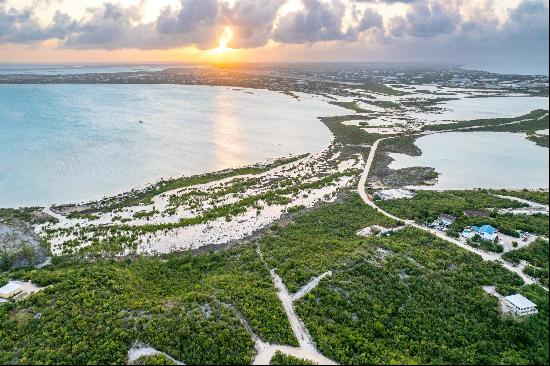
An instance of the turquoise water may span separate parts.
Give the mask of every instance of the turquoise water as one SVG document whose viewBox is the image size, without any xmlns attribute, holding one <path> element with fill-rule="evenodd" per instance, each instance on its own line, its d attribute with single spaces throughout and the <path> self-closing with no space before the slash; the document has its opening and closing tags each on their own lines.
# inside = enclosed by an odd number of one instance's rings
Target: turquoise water
<svg viewBox="0 0 550 366">
<path fill-rule="evenodd" d="M 140 187 L 163 178 L 214 171 L 262 161 L 270 158 L 303 153 L 320 151 L 329 144 L 332 135 L 316 116 L 345 114 L 344 110 L 326 103 L 317 97 L 305 96 L 299 101 L 280 93 L 257 90 L 237 90 L 221 87 L 154 85 L 66 85 L 0 85 L 0 207 L 12 207 L 86 201 Z"/>
<path fill-rule="evenodd" d="M 167 65 L 96 65 L 92 64 L 86 65 L 51 65 L 29 64 L 0 64 L 0 74 L 17 74 L 40 75 L 67 75 L 82 74 L 105 73 L 139 72 L 151 72 L 160 71 L 170 67 Z"/>
<path fill-rule="evenodd" d="M 453 132 L 424 136 L 418 139 L 415 144 L 421 149 L 423 155 L 415 157 L 402 154 L 390 154 L 395 160 L 390 165 L 390 169 L 396 169 L 419 166 L 426 166 L 435 168 L 441 174 L 436 185 L 428 188 L 441 190 L 456 189 L 489 188 L 527 188 L 532 189 L 549 187 L 549 160 L 548 149 L 527 140 L 519 134 L 492 132 Z"/>
</svg>

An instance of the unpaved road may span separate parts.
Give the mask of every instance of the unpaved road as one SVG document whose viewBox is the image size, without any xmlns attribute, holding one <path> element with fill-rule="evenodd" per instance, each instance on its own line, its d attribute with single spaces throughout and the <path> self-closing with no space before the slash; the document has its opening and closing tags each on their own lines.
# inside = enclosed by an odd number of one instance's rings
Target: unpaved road
<svg viewBox="0 0 550 366">
<path fill-rule="evenodd" d="M 379 212 L 384 215 L 395 220 L 403 222 L 407 225 L 429 233 L 437 237 L 476 254 L 480 256 L 486 261 L 498 261 L 506 269 L 517 274 L 523 279 L 526 284 L 531 284 L 536 283 L 532 278 L 524 274 L 521 269 L 501 260 L 501 254 L 491 253 L 485 252 L 469 246 L 466 244 L 454 238 L 452 238 L 439 231 L 418 224 L 411 220 L 404 220 L 378 207 L 375 202 L 371 200 L 366 191 L 366 183 L 380 142 L 392 138 L 392 137 L 378 139 L 372 146 L 363 172 L 360 178 L 358 186 L 358 191 L 360 196 L 365 203 Z M 548 291 L 548 289 L 541 285 L 542 288 Z M 442 131 L 437 133 L 450 132 L 448 131 Z"/>
</svg>

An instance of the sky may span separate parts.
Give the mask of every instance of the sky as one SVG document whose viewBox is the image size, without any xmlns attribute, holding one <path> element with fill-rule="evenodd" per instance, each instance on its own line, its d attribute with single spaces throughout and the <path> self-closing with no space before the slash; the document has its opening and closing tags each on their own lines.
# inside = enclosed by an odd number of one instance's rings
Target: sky
<svg viewBox="0 0 550 366">
<path fill-rule="evenodd" d="M 0 0 L 0 63 L 59 63 L 128 62 L 137 63 L 170 62 L 192 63 L 199 62 L 289 62 L 376 61 L 437 62 L 468 64 L 508 63 L 515 64 L 548 64 L 549 0 L 118 0 L 97 1 L 91 0 Z"/>
</svg>

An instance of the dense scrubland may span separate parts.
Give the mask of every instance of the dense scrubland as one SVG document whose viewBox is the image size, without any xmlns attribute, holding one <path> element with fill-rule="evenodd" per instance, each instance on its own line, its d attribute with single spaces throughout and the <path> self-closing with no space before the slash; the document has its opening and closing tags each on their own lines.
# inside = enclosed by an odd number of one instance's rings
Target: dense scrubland
<svg viewBox="0 0 550 366">
<path fill-rule="evenodd" d="M 83 259 L 57 258 L 53 265 L 42 269 L 23 269 L 2 274 L 1 283 L 10 278 L 27 279 L 47 288 L 27 300 L 0 306 L 0 363 L 124 363 L 129 348 L 136 341 L 146 343 L 187 364 L 210 363 L 250 363 L 255 353 L 252 339 L 239 319 L 239 312 L 264 341 L 297 345 L 264 263 L 258 256 L 255 246 L 259 245 L 269 266 L 275 268 L 292 293 L 313 278 L 330 269 L 335 274 L 322 280 L 318 287 L 297 302 L 297 310 L 323 354 L 340 363 L 375 363 L 548 364 L 548 294 L 536 286 L 524 286 L 521 278 L 496 264 L 484 262 L 478 256 L 412 228 L 402 230 L 388 237 L 359 237 L 356 231 L 370 225 L 395 226 L 399 224 L 368 208 L 354 193 L 348 193 L 339 203 L 325 204 L 313 210 L 296 213 L 290 222 L 274 226 L 256 242 L 217 252 L 165 256 L 161 258 Z M 480 288 L 484 285 L 495 285 L 502 294 L 520 291 L 538 304 L 539 315 L 520 319 L 501 315 L 498 302 Z M 279 354 L 273 361 L 279 364 L 295 362 Z"/>
<path fill-rule="evenodd" d="M 464 228 L 469 226 L 490 224 L 504 234 L 520 238 L 518 230 L 540 235 L 548 235 L 549 225 L 548 216 L 543 214 L 528 215 L 524 214 L 498 213 L 499 209 L 527 207 L 526 204 L 499 197 L 495 194 L 506 194 L 525 198 L 530 197 L 537 197 L 541 200 L 548 196 L 548 192 L 533 192 L 527 193 L 520 191 L 514 193 L 508 192 L 485 190 L 467 190 L 463 191 L 418 191 L 415 197 L 411 199 L 400 199 L 381 201 L 377 203 L 384 209 L 404 219 L 411 219 L 423 224 L 431 223 L 442 214 L 454 215 L 457 219 L 449 229 L 448 234 L 457 238 Z M 491 217 L 468 217 L 463 213 L 468 210 L 484 211 Z"/>
</svg>

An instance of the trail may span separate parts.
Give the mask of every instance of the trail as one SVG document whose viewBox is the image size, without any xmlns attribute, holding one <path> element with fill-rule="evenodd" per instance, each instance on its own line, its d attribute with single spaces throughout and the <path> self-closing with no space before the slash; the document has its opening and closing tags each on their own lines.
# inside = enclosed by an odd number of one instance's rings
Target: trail
<svg viewBox="0 0 550 366">
<path fill-rule="evenodd" d="M 526 284 L 537 284 L 545 290 L 549 290 L 522 272 L 521 268 L 515 267 L 501 259 L 502 254 L 490 253 L 471 247 L 464 243 L 454 238 L 452 238 L 439 231 L 418 224 L 412 220 L 406 220 L 398 217 L 380 208 L 368 195 L 366 191 L 367 180 L 380 142 L 396 137 L 398 136 L 381 138 L 372 145 L 366 164 L 358 183 L 358 191 L 360 196 L 365 203 L 387 217 L 403 222 L 407 225 L 429 233 L 441 239 L 451 243 L 480 256 L 486 261 L 493 261 L 498 263 L 508 270 L 517 274 L 523 279 Z M 432 132 L 424 132 L 416 135 L 423 135 L 436 134 L 461 130 L 482 128 L 486 126 L 475 126 L 471 127 Z M 517 123 L 522 121 L 502 124 L 507 125 Z M 546 118 L 547 114 L 538 119 Z"/>
<path fill-rule="evenodd" d="M 529 207 L 548 211 L 549 210 L 549 206 L 535 202 L 525 199 L 517 197 L 507 195 L 503 195 L 495 194 L 495 196 L 506 199 L 514 201 L 525 204 L 527 204 Z"/>
<path fill-rule="evenodd" d="M 291 295 L 280 277 L 274 269 L 270 269 L 264 258 L 259 245 L 255 248 L 259 257 L 269 271 L 274 285 L 277 290 L 277 294 L 282 304 L 294 334 L 299 343 L 299 347 L 295 347 L 284 345 L 270 344 L 261 340 L 252 330 L 243 317 L 237 312 L 246 328 L 255 342 L 255 347 L 258 352 L 252 363 L 254 365 L 269 365 L 272 357 L 278 351 L 299 358 L 311 361 L 317 364 L 324 365 L 335 365 L 337 364 L 320 353 L 317 349 L 314 342 L 305 325 L 296 313 L 293 302 L 314 289 L 323 278 L 332 275 L 332 272 L 327 272 L 315 278 L 294 295 Z"/>
<path fill-rule="evenodd" d="M 294 308 L 292 297 L 288 291 L 281 278 L 276 273 L 274 269 L 271 269 L 270 272 L 273 282 L 278 292 L 278 296 L 282 303 L 295 336 L 297 338 L 301 348 L 316 352 L 316 348 L 307 329 L 301 320 L 297 315 Z"/>
<path fill-rule="evenodd" d="M 317 287 L 320 281 L 324 278 L 333 274 L 332 271 L 328 271 L 319 276 L 312 279 L 309 283 L 302 287 L 299 291 L 292 295 L 292 300 L 295 301 L 299 300 L 301 298 L 310 292 L 315 288 Z"/>
<path fill-rule="evenodd" d="M 136 343 L 128 352 L 128 363 L 130 364 L 134 362 L 140 358 L 145 356 L 149 356 L 162 355 L 173 362 L 177 365 L 185 365 L 184 363 L 177 360 L 173 358 L 167 354 L 159 351 L 152 347 L 140 343 Z"/>
</svg>

